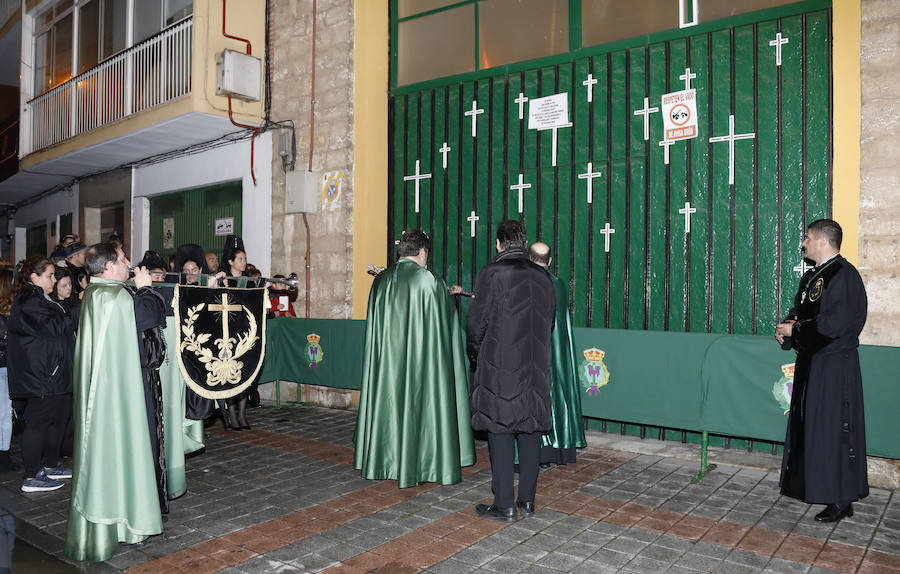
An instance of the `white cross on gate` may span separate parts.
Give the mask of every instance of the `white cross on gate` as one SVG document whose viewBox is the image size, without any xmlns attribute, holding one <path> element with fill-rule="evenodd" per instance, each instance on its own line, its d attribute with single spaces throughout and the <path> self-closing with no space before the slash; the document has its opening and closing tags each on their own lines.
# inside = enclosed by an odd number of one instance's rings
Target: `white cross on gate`
<svg viewBox="0 0 900 574">
<path fill-rule="evenodd" d="M 609 253 L 610 249 L 610 235 L 615 233 L 615 229 L 611 228 L 609 222 L 607 222 L 604 228 L 598 231 L 599 233 L 604 234 L 605 238 L 605 252 Z"/>
<path fill-rule="evenodd" d="M 578 179 L 587 179 L 587 203 L 590 204 L 592 203 L 592 182 L 594 178 L 601 177 L 602 173 L 598 171 L 597 172 L 593 172 L 592 162 L 587 162 L 587 171 L 584 173 L 578 174 Z"/>
<path fill-rule="evenodd" d="M 782 36 L 781 32 L 778 32 L 775 39 L 769 42 L 769 45 L 775 47 L 776 51 L 776 66 L 782 66 L 782 45 L 789 43 L 789 38 Z"/>
<path fill-rule="evenodd" d="M 518 211 L 520 214 L 523 213 L 523 190 L 531 188 L 531 184 L 523 183 L 524 176 L 521 172 L 518 176 L 518 184 L 510 185 L 510 190 L 518 190 Z"/>
<path fill-rule="evenodd" d="M 729 142 L 729 185 L 734 184 L 734 140 L 751 139 L 755 138 L 755 133 L 735 134 L 734 129 L 734 115 L 729 115 L 729 131 L 728 135 L 720 136 L 709 138 L 709 142 L 712 143 L 727 141 Z"/>
<path fill-rule="evenodd" d="M 477 100 L 472 100 L 472 110 L 464 112 L 464 116 L 471 116 L 472 120 L 472 137 L 476 137 L 477 131 L 477 115 L 484 113 L 484 109 L 477 108 Z"/>
<path fill-rule="evenodd" d="M 415 165 L 415 174 L 402 177 L 404 181 L 408 181 L 413 180 L 415 183 L 415 212 L 419 213 L 419 190 L 420 180 L 425 179 L 429 179 L 432 177 L 432 173 L 424 174 L 420 174 L 420 160 L 416 160 Z"/>
<path fill-rule="evenodd" d="M 697 77 L 697 75 L 692 73 L 690 68 L 686 66 L 684 74 L 679 76 L 679 79 L 685 81 L 685 90 L 691 90 L 691 80 Z"/>
<path fill-rule="evenodd" d="M 518 106 L 518 116 L 521 121 L 523 118 L 524 107 L 524 103 L 528 102 L 529 98 L 525 97 L 523 92 L 520 92 L 518 96 L 514 101 Z"/>
<path fill-rule="evenodd" d="M 815 266 L 810 266 L 807 264 L 805 259 L 801 259 L 801 263 L 794 267 L 793 268 L 794 271 L 798 271 L 802 277 L 808 270 L 813 268 Z"/>
<path fill-rule="evenodd" d="M 592 102 L 593 94 L 593 85 L 597 84 L 598 80 L 594 78 L 591 73 L 589 73 L 586 80 L 581 83 L 587 87 L 587 102 Z"/>
<path fill-rule="evenodd" d="M 540 128 L 541 131 L 548 129 L 552 131 L 552 138 L 551 147 L 552 151 L 551 158 L 551 165 L 556 167 L 557 163 L 557 130 L 561 128 L 569 128 L 573 125 L 570 121 L 569 123 L 562 124 L 547 128 Z"/>
<path fill-rule="evenodd" d="M 451 149 L 445 140 L 442 147 L 438 150 L 442 155 L 442 166 L 446 171 L 447 165 L 447 155 L 449 151 L 450 153 Z"/>
<path fill-rule="evenodd" d="M 471 229 L 470 234 L 473 239 L 476 235 L 476 223 L 479 219 L 474 210 L 472 210 L 470 215 L 467 219 L 471 225 Z"/>
<path fill-rule="evenodd" d="M 670 156 L 669 153 L 669 147 L 677 142 L 675 141 L 668 140 L 660 141 L 658 145 L 664 147 L 664 161 L 665 165 L 669 165 Z"/>
<path fill-rule="evenodd" d="M 696 213 L 697 209 L 690 206 L 690 202 L 685 202 L 684 208 L 677 211 L 685 216 L 685 233 L 690 233 L 691 229 L 691 214 Z"/>
<path fill-rule="evenodd" d="M 643 115 L 644 119 L 644 140 L 649 140 L 649 126 L 650 114 L 659 112 L 659 107 L 649 107 L 649 98 L 645 96 L 644 101 L 644 107 L 640 109 L 634 111 L 634 115 Z"/>
</svg>

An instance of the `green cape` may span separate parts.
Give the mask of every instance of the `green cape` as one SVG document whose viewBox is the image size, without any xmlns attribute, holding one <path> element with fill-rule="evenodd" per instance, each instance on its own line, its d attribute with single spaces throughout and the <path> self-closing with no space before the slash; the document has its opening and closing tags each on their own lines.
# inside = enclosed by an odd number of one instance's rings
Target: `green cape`
<svg viewBox="0 0 900 574">
<path fill-rule="evenodd" d="M 586 447 L 586 442 L 582 420 L 581 396 L 576 374 L 577 370 L 574 348 L 574 340 L 572 326 L 568 309 L 568 293 L 566 287 L 560 279 L 550 272 L 549 274 L 554 286 L 556 298 L 556 312 L 555 323 L 551 338 L 551 383 L 552 415 L 553 428 L 551 432 L 542 436 L 542 446 L 550 446 L 558 448 Z"/>
<path fill-rule="evenodd" d="M 72 491 L 65 553 L 76 560 L 105 561 L 116 552 L 119 542 L 138 543 L 150 535 L 162 533 L 162 522 L 149 434 L 135 320 L 133 298 L 120 282 L 93 277 L 84 294 L 75 353 L 74 386 L 75 445 Z"/>
<path fill-rule="evenodd" d="M 401 259 L 397 264 L 379 274 L 375 280 L 369 296 L 360 402 L 355 440 L 355 468 L 362 470 L 363 477 L 371 479 L 397 479 L 401 488 L 415 486 L 417 482 L 458 483 L 461 479 L 461 468 L 475 463 L 468 394 L 468 367 L 458 316 L 444 281 L 410 259 Z"/>
</svg>

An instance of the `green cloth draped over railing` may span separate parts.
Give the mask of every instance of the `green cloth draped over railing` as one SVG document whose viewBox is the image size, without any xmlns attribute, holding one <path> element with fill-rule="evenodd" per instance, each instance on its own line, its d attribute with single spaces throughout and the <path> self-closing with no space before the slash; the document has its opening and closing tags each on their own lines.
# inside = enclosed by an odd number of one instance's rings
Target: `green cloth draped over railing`
<svg viewBox="0 0 900 574">
<path fill-rule="evenodd" d="M 780 367 L 794 362 L 795 353 L 782 351 L 773 337 L 651 331 L 575 328 L 574 333 L 581 389 L 583 416 L 690 431 L 707 431 L 728 436 L 783 442 L 786 422 L 784 402 L 787 378 Z M 316 319 L 278 318 L 268 321 L 266 358 L 260 382 L 281 380 L 348 389 L 360 388 L 365 321 Z M 861 346 L 860 351 L 865 398 L 868 455 L 900 459 L 900 417 L 895 416 L 900 400 L 900 347 Z M 607 383 L 593 390 L 585 373 L 585 351 L 593 348 L 604 351 L 602 362 L 610 376 Z M 322 360 L 312 369 L 307 336 L 317 334 Z"/>
</svg>

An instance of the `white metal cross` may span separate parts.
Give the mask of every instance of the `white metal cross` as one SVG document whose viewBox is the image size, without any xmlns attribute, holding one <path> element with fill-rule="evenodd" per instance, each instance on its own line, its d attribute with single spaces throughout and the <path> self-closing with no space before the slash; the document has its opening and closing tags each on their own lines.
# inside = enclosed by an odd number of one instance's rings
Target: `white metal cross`
<svg viewBox="0 0 900 574">
<path fill-rule="evenodd" d="M 578 179 L 587 179 L 587 203 L 590 204 L 592 203 L 592 182 L 594 178 L 601 177 L 602 173 L 598 171 L 593 173 L 593 170 L 592 162 L 587 162 L 587 171 L 584 173 L 578 174 Z"/>
<path fill-rule="evenodd" d="M 430 179 L 433 175 L 430 173 L 424 174 L 420 173 L 420 160 L 416 160 L 415 165 L 415 174 L 402 177 L 404 181 L 408 181 L 413 180 L 415 183 L 415 212 L 419 213 L 419 202 L 420 180 L 425 179 Z"/>
<path fill-rule="evenodd" d="M 598 83 L 598 80 L 594 78 L 591 73 L 589 73 L 586 80 L 581 83 L 587 87 L 587 102 L 592 102 L 593 96 L 593 86 Z"/>
<path fill-rule="evenodd" d="M 442 155 L 442 166 L 446 171 L 447 165 L 447 155 L 449 151 L 450 153 L 451 149 L 445 140 L 442 147 L 438 150 Z"/>
<path fill-rule="evenodd" d="M 476 137 L 477 131 L 477 115 L 484 113 L 484 109 L 477 108 L 477 100 L 472 100 L 472 110 L 464 112 L 464 116 L 471 116 L 472 120 L 472 137 Z"/>
<path fill-rule="evenodd" d="M 736 140 L 749 139 L 755 138 L 755 133 L 735 134 L 734 127 L 734 115 L 729 115 L 729 131 L 728 135 L 712 137 L 708 139 L 710 143 L 729 141 L 729 185 L 734 184 L 734 143 Z"/>
<path fill-rule="evenodd" d="M 691 90 L 691 80 L 697 77 L 697 75 L 691 72 L 691 68 L 687 67 L 686 66 L 684 74 L 679 76 L 679 79 L 685 81 L 685 90 Z"/>
<path fill-rule="evenodd" d="M 778 32 L 775 39 L 769 42 L 769 45 L 775 47 L 776 51 L 776 66 L 782 66 L 782 45 L 789 43 L 789 38 L 782 36 L 781 32 Z"/>
<path fill-rule="evenodd" d="M 649 107 L 649 98 L 645 96 L 644 101 L 644 107 L 640 109 L 634 111 L 634 115 L 644 115 L 644 140 L 649 140 L 649 126 L 650 114 L 659 112 L 659 107 Z"/>
<path fill-rule="evenodd" d="M 521 121 L 523 117 L 524 109 L 524 104 L 529 101 L 529 98 L 525 97 L 523 92 L 520 92 L 518 96 L 514 101 L 518 106 L 518 116 Z"/>
<path fill-rule="evenodd" d="M 470 215 L 467 219 L 471 225 L 471 229 L 470 233 L 473 238 L 476 236 L 476 223 L 479 219 L 474 210 L 472 210 Z"/>
<path fill-rule="evenodd" d="M 807 264 L 805 259 L 801 259 L 801 263 L 794 267 L 793 268 L 794 271 L 798 271 L 802 277 L 808 270 L 815 267 Z"/>
<path fill-rule="evenodd" d="M 665 165 L 668 165 L 670 160 L 669 147 L 677 142 L 673 140 L 664 140 L 660 141 L 658 145 L 664 147 L 664 161 Z"/>
<path fill-rule="evenodd" d="M 610 249 L 610 235 L 615 233 L 615 229 L 611 228 L 609 222 L 607 222 L 604 228 L 597 232 L 601 234 L 604 234 L 605 238 L 605 252 L 609 253 Z"/>
<path fill-rule="evenodd" d="M 573 125 L 570 121 L 568 123 L 557 125 L 547 128 L 541 128 L 541 131 L 548 129 L 551 130 L 552 136 L 551 147 L 552 151 L 551 156 L 551 165 L 556 167 L 557 163 L 557 130 L 561 128 L 569 128 Z"/>
<path fill-rule="evenodd" d="M 691 214 L 696 213 L 697 209 L 690 206 L 690 202 L 685 202 L 684 208 L 677 211 L 685 216 L 685 233 L 690 233 L 691 229 Z"/>
<path fill-rule="evenodd" d="M 514 190 L 518 191 L 518 211 L 520 214 L 523 213 L 523 193 L 524 189 L 528 189 L 532 187 L 530 183 L 529 184 L 523 183 L 524 176 L 521 172 L 518 175 L 518 183 L 510 186 L 510 190 Z"/>
</svg>

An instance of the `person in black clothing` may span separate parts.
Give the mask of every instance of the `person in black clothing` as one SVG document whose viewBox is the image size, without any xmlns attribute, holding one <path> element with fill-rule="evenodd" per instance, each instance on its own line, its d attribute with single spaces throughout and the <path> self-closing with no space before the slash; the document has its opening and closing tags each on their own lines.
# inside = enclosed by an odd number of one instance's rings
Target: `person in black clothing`
<svg viewBox="0 0 900 574">
<path fill-rule="evenodd" d="M 65 413 L 71 409 L 72 394 L 74 325 L 70 314 L 60 304 L 49 298 L 55 283 L 54 267 L 49 260 L 41 256 L 32 256 L 25 261 L 15 281 L 16 293 L 8 324 L 8 367 L 11 399 L 25 399 L 25 429 L 22 443 L 25 477 L 21 490 L 27 492 L 56 490 L 65 484 L 59 479 L 71 478 L 72 470 L 59 464 L 60 448 L 65 428 Z"/>
<path fill-rule="evenodd" d="M 58 303 L 70 314 L 73 326 L 73 335 L 70 340 L 71 347 L 70 351 L 74 357 L 75 340 L 80 316 L 81 301 L 75 290 L 73 277 L 68 268 L 57 266 L 55 270 L 56 281 L 50 296 L 52 300 Z M 60 417 L 65 421 L 63 438 L 60 449 L 60 454 L 62 458 L 72 457 L 74 442 L 74 421 L 72 416 L 74 396 L 70 396 L 64 403 L 64 411 Z"/>
<path fill-rule="evenodd" d="M 508 220 L 501 223 L 497 231 L 497 256 L 478 273 L 475 286 L 475 295 L 467 314 L 467 352 L 475 368 L 471 397 L 472 425 L 475 431 L 487 431 L 491 458 L 493 505 L 476 505 L 476 512 L 482 517 L 510 522 L 517 520 L 517 508 L 525 517 L 533 514 L 539 464 L 541 434 L 552 429 L 551 404 L 551 336 L 556 306 L 554 287 L 546 271 L 528 259 L 526 229 L 521 222 Z M 520 475 L 518 497 L 514 505 L 514 442 L 518 445 Z"/>
<path fill-rule="evenodd" d="M 7 369 L 7 325 L 13 299 L 13 270 L 6 268 L 0 268 L 0 472 L 4 471 L 19 470 L 18 466 L 11 460 L 9 452 L 12 433 L 12 404 L 9 397 Z"/>
<path fill-rule="evenodd" d="M 858 352 L 859 340 L 867 316 L 867 296 L 863 282 L 856 268 L 839 254 L 843 231 L 834 220 L 822 219 L 810 223 L 801 246 L 805 257 L 816 265 L 802 276 L 794 305 L 786 319 L 776 326 L 775 337 L 783 348 L 796 350 L 796 366 L 780 478 L 781 494 L 812 504 L 826 504 L 826 508 L 814 518 L 820 522 L 835 522 L 854 514 L 852 502 L 868 496 L 863 394 Z"/>
</svg>

